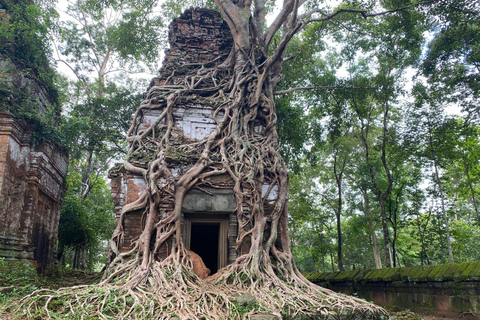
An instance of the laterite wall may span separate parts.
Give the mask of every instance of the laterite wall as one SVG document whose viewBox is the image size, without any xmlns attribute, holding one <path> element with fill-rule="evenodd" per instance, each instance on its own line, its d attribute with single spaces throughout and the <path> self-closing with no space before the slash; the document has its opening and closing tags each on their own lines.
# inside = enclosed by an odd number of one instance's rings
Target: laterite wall
<svg viewBox="0 0 480 320">
<path fill-rule="evenodd" d="M 340 292 L 360 297 L 385 307 L 395 307 L 409 309 L 414 311 L 453 312 L 460 313 L 471 312 L 476 313 L 480 312 L 480 262 L 472 262 L 451 265 L 408 267 L 402 268 L 389 268 L 370 270 L 358 270 L 329 273 L 310 273 L 305 275 L 309 280 L 321 286 Z"/>
</svg>

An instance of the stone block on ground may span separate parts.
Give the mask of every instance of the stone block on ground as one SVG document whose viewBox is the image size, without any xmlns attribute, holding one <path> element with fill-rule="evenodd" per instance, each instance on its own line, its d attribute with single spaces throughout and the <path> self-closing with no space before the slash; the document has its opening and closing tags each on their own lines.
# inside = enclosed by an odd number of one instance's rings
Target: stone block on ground
<svg viewBox="0 0 480 320">
<path fill-rule="evenodd" d="M 265 313 L 258 313 L 260 314 L 255 314 L 250 317 L 251 320 L 278 320 L 278 318 L 277 316 Z"/>
<path fill-rule="evenodd" d="M 255 298 L 249 293 L 248 292 L 239 295 L 235 297 L 235 301 L 240 305 L 246 305 L 251 304 L 256 302 Z"/>
</svg>

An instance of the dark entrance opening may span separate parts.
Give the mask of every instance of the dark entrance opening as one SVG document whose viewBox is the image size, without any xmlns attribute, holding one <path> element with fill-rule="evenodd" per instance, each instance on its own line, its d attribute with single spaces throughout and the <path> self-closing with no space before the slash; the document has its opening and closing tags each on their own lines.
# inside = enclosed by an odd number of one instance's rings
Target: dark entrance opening
<svg viewBox="0 0 480 320">
<path fill-rule="evenodd" d="M 196 223 L 192 222 L 191 227 L 190 250 L 198 254 L 203 260 L 207 268 L 209 268 L 211 272 L 210 274 L 212 275 L 217 272 L 218 268 L 218 260 L 219 254 L 218 250 L 219 246 L 219 236 L 220 224 L 214 223 Z"/>
</svg>

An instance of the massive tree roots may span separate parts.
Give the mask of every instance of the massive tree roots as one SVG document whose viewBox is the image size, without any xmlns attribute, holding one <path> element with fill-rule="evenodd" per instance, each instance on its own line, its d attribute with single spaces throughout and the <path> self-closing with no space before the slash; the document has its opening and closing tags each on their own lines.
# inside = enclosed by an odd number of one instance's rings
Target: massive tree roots
<svg viewBox="0 0 480 320">
<path fill-rule="evenodd" d="M 154 261 L 147 272 L 138 267 L 117 277 L 114 282 L 104 281 L 97 285 L 81 286 L 61 289 L 56 291 L 40 290 L 22 299 L 20 313 L 28 318 L 45 319 L 197 319 L 249 319 L 253 314 L 266 313 L 277 316 L 278 319 L 374 319 L 389 318 L 381 308 L 356 298 L 343 295 L 315 286 L 300 279 L 287 281 L 274 276 L 264 275 L 260 278 L 252 278 L 250 273 L 237 273 L 231 270 L 237 268 L 229 267 L 230 274 L 225 270 L 212 279 L 203 280 L 194 275 L 191 270 L 180 265 L 174 268 Z M 243 305 L 234 298 L 247 292 L 254 298 L 249 302 Z M 132 276 L 143 280 L 143 284 L 128 289 Z"/>
<path fill-rule="evenodd" d="M 258 52 L 247 53 L 238 49 L 209 63 L 184 65 L 182 75 L 172 74 L 163 76 L 153 82 L 136 114 L 128 134 L 130 149 L 124 167 L 127 173 L 142 176 L 146 183 L 147 189 L 137 201 L 125 205 L 111 241 L 110 263 L 100 284 L 61 289 L 56 291 L 39 290 L 21 300 L 19 309 L 29 317 L 55 317 L 61 319 L 193 319 L 248 319 L 253 313 L 269 313 L 281 319 L 320 318 L 345 319 L 354 318 L 371 319 L 387 316 L 383 309 L 359 299 L 338 294 L 309 283 L 295 268 L 291 253 L 287 227 L 288 176 L 285 165 L 279 153 L 275 109 L 273 96 L 276 83 L 281 79 L 279 75 L 280 66 L 277 62 L 258 58 Z M 223 268 L 207 279 L 201 279 L 195 275 L 181 233 L 182 203 L 185 195 L 193 187 L 207 192 L 213 188 L 233 189 L 236 200 L 235 212 L 238 222 L 236 247 L 238 257 L 235 262 Z M 188 139 L 175 121 L 175 108 L 198 104 L 210 107 L 217 127 L 202 140 Z M 125 219 L 132 213 L 142 213 L 141 235 L 133 241 L 129 250 L 123 249 Z M 243 305 L 236 297 L 247 294 L 254 298 Z M 179 173 L 172 170 L 180 164 L 184 167 Z M 151 123 L 145 126 L 147 114 Z"/>
</svg>

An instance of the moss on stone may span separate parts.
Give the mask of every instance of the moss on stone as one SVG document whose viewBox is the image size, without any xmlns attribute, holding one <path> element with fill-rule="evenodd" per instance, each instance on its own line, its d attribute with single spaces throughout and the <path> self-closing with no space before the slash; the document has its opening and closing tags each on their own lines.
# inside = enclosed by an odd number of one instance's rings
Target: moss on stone
<svg viewBox="0 0 480 320">
<path fill-rule="evenodd" d="M 335 281 L 337 282 L 346 281 L 350 281 L 354 280 L 356 276 L 360 271 L 361 270 L 350 270 L 352 271 L 347 271 L 341 272 L 335 277 Z"/>
<path fill-rule="evenodd" d="M 330 273 L 326 272 L 311 272 L 309 273 L 305 273 L 304 275 L 307 279 L 308 280 L 314 282 L 320 282 L 325 281 L 325 277 Z"/>
<path fill-rule="evenodd" d="M 362 281 L 366 274 L 370 272 L 372 270 L 366 269 L 361 269 L 363 270 L 359 270 L 359 271 L 355 276 L 353 280 L 356 282 L 358 282 Z"/>
<path fill-rule="evenodd" d="M 349 281 L 358 282 L 376 282 L 380 281 L 395 282 L 399 281 L 408 282 L 448 281 L 460 282 L 461 281 L 480 281 L 480 262 L 468 262 L 466 263 L 441 265 L 437 266 L 425 266 L 394 268 L 372 269 L 355 270 L 340 272 L 335 272 L 331 273 L 327 272 L 309 273 L 305 274 L 306 278 L 311 281 L 316 283 L 327 282 L 345 282 Z"/>
<path fill-rule="evenodd" d="M 17 286 L 24 286 L 33 281 L 37 279 L 37 274 L 34 263 L 31 261 L 23 260 L 7 260 L 4 258 L 0 258 L 0 287 Z"/>
<path fill-rule="evenodd" d="M 314 282 L 322 279 L 319 277 L 321 273 L 319 272 L 309 272 L 307 273 L 303 273 L 303 274 L 307 280 Z"/>
<path fill-rule="evenodd" d="M 397 281 L 401 279 L 401 276 L 402 268 L 389 268 L 384 270 L 386 270 L 386 271 L 383 278 L 388 281 Z"/>
<path fill-rule="evenodd" d="M 468 275 L 468 278 L 471 280 L 480 280 L 480 262 L 474 262 L 470 264 L 472 264 L 472 268 Z"/>
<path fill-rule="evenodd" d="M 420 275 L 421 275 L 424 270 L 423 271 L 422 266 L 416 266 L 418 267 L 413 267 L 411 271 L 411 277 L 412 277 L 414 281 L 416 281 Z"/>
<path fill-rule="evenodd" d="M 415 275 L 415 281 L 420 282 L 425 282 L 429 281 L 428 278 L 428 276 L 432 271 L 435 267 L 436 266 L 422 266 L 417 268 L 419 268 L 419 273 Z"/>
<path fill-rule="evenodd" d="M 329 274 L 325 275 L 324 280 L 326 281 L 330 281 L 334 280 L 336 276 L 340 273 L 342 272 L 334 272 L 332 273 L 327 273 Z"/>
<path fill-rule="evenodd" d="M 450 267 L 450 265 L 442 265 L 434 267 L 428 276 L 428 280 L 431 281 L 442 281 L 443 279 L 444 274 L 447 272 Z"/>
<path fill-rule="evenodd" d="M 389 269 L 375 269 L 371 272 L 369 273 L 364 276 L 363 280 L 366 281 L 385 281 L 384 277 L 388 274 Z"/>
<path fill-rule="evenodd" d="M 415 271 L 414 267 L 404 267 L 406 268 L 402 268 L 401 272 L 401 276 L 400 276 L 403 281 L 414 281 L 413 275 L 415 272 Z"/>
<path fill-rule="evenodd" d="M 369 281 L 371 277 L 371 274 L 375 272 L 375 270 L 367 270 L 363 275 L 362 279 L 360 280 L 365 281 Z"/>
<path fill-rule="evenodd" d="M 469 263 L 463 263 L 459 264 L 452 264 L 444 274 L 443 276 L 443 280 L 455 280 L 462 272 L 462 271 L 468 267 Z"/>
<path fill-rule="evenodd" d="M 473 271 L 478 263 L 479 265 L 479 262 L 470 262 L 466 267 L 458 276 L 462 278 L 466 278 L 469 277 L 472 272 L 472 269 Z"/>
</svg>

